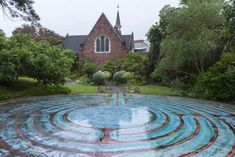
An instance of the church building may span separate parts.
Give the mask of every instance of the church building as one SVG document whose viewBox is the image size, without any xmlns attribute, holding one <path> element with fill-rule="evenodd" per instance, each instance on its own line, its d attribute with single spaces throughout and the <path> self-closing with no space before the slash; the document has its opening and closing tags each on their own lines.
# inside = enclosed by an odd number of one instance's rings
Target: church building
<svg viewBox="0 0 235 157">
<path fill-rule="evenodd" d="M 77 56 L 79 60 L 89 60 L 94 62 L 99 65 L 101 65 L 105 63 L 105 62 L 109 60 L 114 61 L 126 57 L 130 51 L 134 51 L 134 35 L 133 33 L 129 35 L 122 35 L 121 27 L 122 29 L 119 12 L 118 10 L 116 19 L 116 23 L 114 27 L 112 25 L 107 18 L 103 12 L 102 14 L 89 34 L 90 35 L 77 35 L 73 36 L 67 35 L 64 40 L 62 44 L 63 48 L 66 49 L 70 49 L 74 51 Z"/>
</svg>

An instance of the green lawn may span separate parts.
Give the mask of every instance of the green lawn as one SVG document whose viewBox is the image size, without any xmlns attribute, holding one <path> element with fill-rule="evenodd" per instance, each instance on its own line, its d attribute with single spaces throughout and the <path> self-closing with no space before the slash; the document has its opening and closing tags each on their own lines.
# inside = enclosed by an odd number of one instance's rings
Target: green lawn
<svg viewBox="0 0 235 157">
<path fill-rule="evenodd" d="M 6 85 L 0 85 L 0 100 L 22 97 L 37 96 L 51 95 L 64 94 L 70 94 L 89 93 L 98 93 L 98 86 L 86 85 L 84 85 L 76 83 L 67 83 L 63 86 L 45 86 L 36 82 L 35 80 L 28 78 L 20 78 L 19 80 L 11 82 Z M 162 86 L 152 85 L 147 85 L 145 86 L 140 86 L 140 93 L 143 94 L 151 94 L 162 95 L 167 96 L 165 95 L 174 96 L 183 96 L 182 91 Z"/>
<path fill-rule="evenodd" d="M 41 84 L 38 84 L 35 80 L 28 78 L 20 78 L 20 79 L 7 84 L 1 85 L 0 86 L 0 100 L 15 98 L 23 97 L 36 96 L 52 95 L 59 94 L 68 94 L 70 93 L 70 89 L 62 86 L 45 86 Z"/>
<path fill-rule="evenodd" d="M 68 84 L 68 83 L 63 86 L 66 87 L 70 89 L 72 94 L 85 93 L 97 93 L 98 91 L 98 86 L 85 85 L 77 84 L 73 83 L 75 84 Z"/>
<path fill-rule="evenodd" d="M 19 78 L 19 80 L 15 81 L 12 82 L 4 85 L 0 85 L 0 100 L 10 99 L 15 98 L 23 97 L 36 96 L 55 95 L 62 94 L 68 94 L 73 93 L 71 94 L 88 93 L 96 93 L 98 92 L 98 88 L 97 86 L 93 86 L 76 84 L 66 84 L 63 86 L 45 86 L 41 84 L 37 83 L 38 82 L 34 80 L 29 78 L 21 77 L 23 78 Z"/>
<path fill-rule="evenodd" d="M 161 95 L 165 96 L 169 95 L 167 96 L 182 96 L 182 91 L 175 89 L 167 87 L 154 85 L 145 85 L 147 86 L 142 86 L 138 87 L 140 88 L 140 93 L 143 94 Z"/>
</svg>

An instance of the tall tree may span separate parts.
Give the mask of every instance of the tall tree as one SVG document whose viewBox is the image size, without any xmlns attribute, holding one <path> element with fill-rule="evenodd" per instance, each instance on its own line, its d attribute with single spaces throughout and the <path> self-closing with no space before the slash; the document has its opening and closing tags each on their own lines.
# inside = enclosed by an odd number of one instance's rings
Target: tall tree
<svg viewBox="0 0 235 157">
<path fill-rule="evenodd" d="M 162 39 L 162 34 L 161 29 L 158 23 L 157 23 L 151 27 L 147 35 L 148 39 L 150 43 L 150 49 L 148 54 L 149 62 L 147 70 L 147 75 L 151 74 L 154 70 L 156 66 L 159 56 L 160 52 L 160 46 Z"/>
<path fill-rule="evenodd" d="M 226 29 L 225 33 L 226 31 L 225 37 L 226 35 L 227 43 L 225 49 L 227 51 L 235 52 L 235 0 L 229 0 L 224 3 L 226 3 L 224 7 L 224 13 L 226 20 Z"/>
<path fill-rule="evenodd" d="M 14 35 L 18 34 L 18 33 L 31 35 L 36 41 L 46 41 L 50 43 L 52 45 L 61 45 L 63 38 L 62 36 L 56 33 L 52 30 L 42 27 L 37 28 L 33 25 L 32 25 L 25 24 L 20 27 L 16 28 L 12 33 Z"/>
<path fill-rule="evenodd" d="M 36 12 L 35 11 L 33 7 L 34 1 L 32 0 L 0 0 L 0 4 L 5 15 L 12 18 L 20 18 L 24 20 L 24 21 L 31 22 L 34 24 L 38 24 L 38 22 L 40 19 Z"/>
<path fill-rule="evenodd" d="M 174 11 L 174 14 L 170 14 L 166 19 L 167 23 L 166 32 L 166 36 L 161 45 L 161 55 L 164 56 L 161 60 L 158 65 L 158 70 L 162 77 L 168 79 L 172 80 L 177 79 L 181 79 L 186 82 L 194 80 L 198 74 L 204 72 L 210 65 L 214 54 L 217 47 L 216 41 L 218 41 L 220 37 L 220 33 L 218 30 L 223 24 L 224 20 L 223 16 L 221 12 L 223 5 L 223 0 L 188 0 L 186 5 L 183 5 L 179 8 Z"/>
<path fill-rule="evenodd" d="M 37 34 L 37 28 L 35 26 L 26 24 L 24 24 L 20 27 L 15 28 L 15 30 L 13 30 L 12 34 L 15 35 L 18 33 L 27 34 L 32 36 L 36 36 Z"/>
<path fill-rule="evenodd" d="M 49 42 L 52 45 L 61 45 L 62 43 L 62 41 L 64 37 L 60 35 L 54 31 L 47 28 L 41 27 L 40 27 L 38 31 L 38 33 L 36 39 L 37 40 L 42 41 L 40 40 L 45 40 Z"/>
<path fill-rule="evenodd" d="M 160 49 L 160 45 L 162 41 L 165 37 L 166 35 L 167 17 L 171 15 L 174 12 L 175 8 L 170 6 L 171 5 L 166 5 L 160 12 L 160 19 L 159 23 L 157 23 L 151 27 L 147 34 L 148 39 L 150 43 L 150 50 L 148 54 L 149 62 L 147 70 L 147 75 L 151 74 L 154 70 L 156 67 L 158 60 L 159 62 Z"/>
</svg>

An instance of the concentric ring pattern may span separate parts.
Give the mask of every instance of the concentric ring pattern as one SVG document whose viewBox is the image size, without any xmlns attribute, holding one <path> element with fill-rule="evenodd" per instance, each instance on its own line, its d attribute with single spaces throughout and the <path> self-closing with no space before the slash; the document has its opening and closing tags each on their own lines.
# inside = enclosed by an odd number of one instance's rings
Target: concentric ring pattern
<svg viewBox="0 0 235 157">
<path fill-rule="evenodd" d="M 220 104 L 209 102 L 178 98 L 157 96 L 126 94 L 98 95 L 85 95 L 61 96 L 41 98 L 30 100 L 0 103 L 0 156 L 51 156 L 100 157 L 155 157 L 159 156 L 163 157 L 176 156 L 221 157 L 226 156 L 231 157 L 235 156 L 235 119 L 233 107 L 227 108 L 225 104 Z"/>
</svg>

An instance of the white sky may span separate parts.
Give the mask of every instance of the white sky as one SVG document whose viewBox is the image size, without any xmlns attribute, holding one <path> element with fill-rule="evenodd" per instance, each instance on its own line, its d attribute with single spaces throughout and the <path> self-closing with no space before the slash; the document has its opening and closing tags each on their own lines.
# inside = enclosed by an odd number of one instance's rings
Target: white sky
<svg viewBox="0 0 235 157">
<path fill-rule="evenodd" d="M 165 5 L 169 4 L 172 6 L 178 6 L 180 0 L 35 0 L 34 8 L 39 15 L 41 19 L 40 23 L 45 27 L 51 29 L 60 34 L 64 36 L 68 33 L 71 35 L 87 35 L 90 31 L 103 11 L 113 25 L 115 24 L 117 9 L 117 5 L 120 4 L 120 13 L 121 23 L 123 27 L 122 30 L 122 34 L 129 34 L 133 31 L 135 35 L 135 39 L 142 39 L 146 38 L 145 36 L 149 29 L 155 22 L 159 20 L 159 12 Z M 10 36 L 15 27 L 22 26 L 20 25 L 26 22 L 17 20 L 12 21 L 5 17 L 0 9 L 0 28 L 9 36 Z"/>
</svg>

